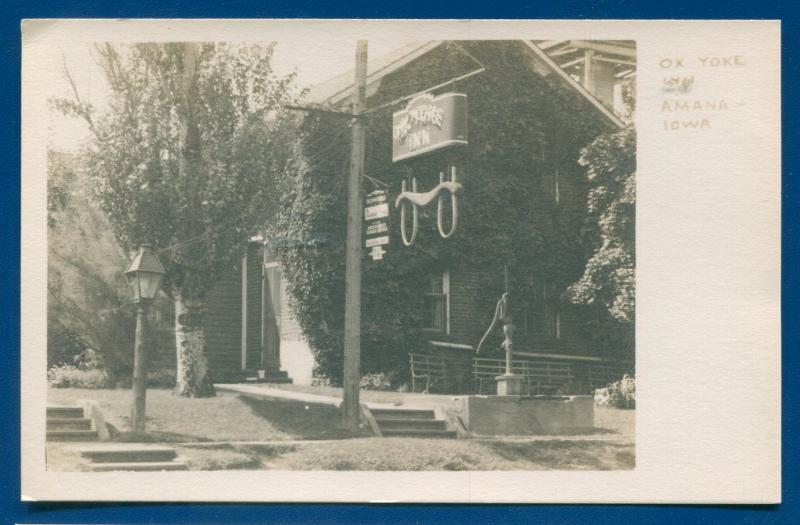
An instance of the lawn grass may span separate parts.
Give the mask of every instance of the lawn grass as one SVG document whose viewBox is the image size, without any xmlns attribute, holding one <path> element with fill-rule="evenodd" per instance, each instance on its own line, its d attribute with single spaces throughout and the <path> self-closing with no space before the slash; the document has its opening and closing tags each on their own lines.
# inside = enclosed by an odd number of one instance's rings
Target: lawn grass
<svg viewBox="0 0 800 525">
<path fill-rule="evenodd" d="M 148 390 L 148 435 L 131 435 L 129 413 L 132 398 L 129 390 L 49 389 L 48 396 L 49 403 L 75 405 L 79 399 L 92 399 L 99 403 L 107 420 L 114 428 L 114 439 L 118 441 L 142 441 L 174 443 L 179 455 L 185 457 L 191 470 L 233 470 L 256 469 L 302 470 L 402 471 L 507 470 L 617 470 L 634 468 L 634 411 L 595 407 L 595 424 L 606 431 L 577 436 L 544 436 L 525 438 L 488 438 L 469 440 L 357 437 L 353 439 L 340 439 L 351 436 L 340 430 L 338 409 L 330 405 L 312 404 L 283 399 L 255 398 L 219 392 L 215 398 L 190 399 L 173 396 L 170 390 Z M 56 443 L 48 444 L 48 470 L 85 470 L 85 462 Z M 235 443 L 247 441 L 273 441 L 265 444 Z M 309 393 L 322 393 L 318 387 L 310 387 Z"/>
<path fill-rule="evenodd" d="M 628 470 L 634 467 L 634 449 L 631 443 L 600 441 L 557 440 L 511 441 L 499 439 L 474 441 L 470 440 L 423 439 L 405 438 L 368 438 L 364 439 L 319 443 L 313 446 L 304 446 L 264 462 L 267 468 L 283 470 L 422 471 L 555 470 Z"/>
<path fill-rule="evenodd" d="M 220 392 L 216 397 L 195 399 L 175 397 L 169 389 L 149 389 L 147 393 L 147 436 L 131 434 L 130 412 L 132 404 L 131 390 L 49 389 L 48 401 L 55 404 L 74 405 L 81 399 L 91 399 L 99 403 L 107 422 L 112 425 L 114 440 L 121 441 L 180 442 L 213 441 L 259 441 L 264 440 L 331 439 L 350 436 L 340 428 L 340 417 L 337 409 L 332 406 L 277 399 L 258 399 Z"/>
</svg>

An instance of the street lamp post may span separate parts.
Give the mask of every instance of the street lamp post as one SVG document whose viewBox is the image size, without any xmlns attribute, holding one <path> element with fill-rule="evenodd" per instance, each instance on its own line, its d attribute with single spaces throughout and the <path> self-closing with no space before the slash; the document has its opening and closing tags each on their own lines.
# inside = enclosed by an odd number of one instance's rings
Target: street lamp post
<svg viewBox="0 0 800 525">
<path fill-rule="evenodd" d="M 134 357 L 133 389 L 134 401 L 132 416 L 133 428 L 134 432 L 145 432 L 146 362 L 146 349 L 144 345 L 146 333 L 146 312 L 159 290 L 165 271 L 158 257 L 152 250 L 150 245 L 143 243 L 125 273 L 134 302 L 137 306 L 137 320 L 135 336 Z"/>
</svg>

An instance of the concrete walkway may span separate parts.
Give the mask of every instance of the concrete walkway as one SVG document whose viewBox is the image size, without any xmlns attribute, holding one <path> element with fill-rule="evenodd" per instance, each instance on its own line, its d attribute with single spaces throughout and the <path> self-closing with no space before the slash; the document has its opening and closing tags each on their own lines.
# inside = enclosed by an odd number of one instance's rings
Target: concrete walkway
<svg viewBox="0 0 800 525">
<path fill-rule="evenodd" d="M 214 384 L 215 388 L 222 391 L 261 397 L 279 398 L 315 404 L 324 404 L 334 406 L 338 408 L 342 403 L 342 399 L 336 397 L 285 390 L 271 387 L 266 384 Z"/>
<path fill-rule="evenodd" d="M 221 391 L 259 397 L 277 398 L 309 403 L 330 405 L 338 408 L 342 402 L 342 398 L 319 394 L 313 394 L 291 390 L 272 387 L 268 384 L 261 383 L 259 384 L 214 384 L 215 388 Z M 371 409 L 391 408 L 401 406 L 405 409 L 431 409 L 438 406 L 448 406 L 457 400 L 459 396 L 428 395 L 422 394 L 407 394 L 391 402 L 364 402 L 362 396 L 362 403 Z"/>
</svg>

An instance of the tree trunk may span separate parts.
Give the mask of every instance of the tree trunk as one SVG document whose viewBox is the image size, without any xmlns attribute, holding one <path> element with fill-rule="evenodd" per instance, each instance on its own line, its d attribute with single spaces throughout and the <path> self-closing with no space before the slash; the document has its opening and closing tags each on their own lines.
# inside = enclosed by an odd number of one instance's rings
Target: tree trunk
<svg viewBox="0 0 800 525">
<path fill-rule="evenodd" d="M 203 305 L 199 302 L 186 300 L 176 296 L 175 303 L 176 325 L 176 381 L 175 394 L 185 397 L 210 397 L 215 395 L 215 391 L 208 373 L 208 362 L 205 352 L 205 341 L 202 320 Z"/>
<path fill-rule="evenodd" d="M 175 297 L 176 331 L 176 394 L 185 397 L 208 397 L 216 395 L 208 373 L 208 362 L 205 353 L 205 342 L 202 315 L 204 306 L 201 302 L 182 297 L 176 291 Z M 180 178 L 193 177 L 198 181 L 201 174 L 200 165 L 200 139 L 194 109 L 197 99 L 196 74 L 198 55 L 198 44 L 186 42 L 183 46 L 183 73 L 181 83 L 184 107 L 181 114 L 179 172 Z M 187 202 L 193 210 L 200 210 L 199 201 L 201 197 L 200 192 L 191 192 L 187 197 Z M 189 231 L 188 236 L 195 232 Z"/>
</svg>

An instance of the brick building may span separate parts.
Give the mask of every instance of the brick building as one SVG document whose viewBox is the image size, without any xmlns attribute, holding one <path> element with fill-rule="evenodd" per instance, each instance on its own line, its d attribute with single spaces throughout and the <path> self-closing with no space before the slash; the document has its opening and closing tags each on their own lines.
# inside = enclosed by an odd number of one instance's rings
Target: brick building
<svg viewBox="0 0 800 525">
<path fill-rule="evenodd" d="M 514 74 L 517 67 L 542 79 L 548 93 L 564 92 L 582 106 L 579 118 L 592 121 L 593 129 L 614 130 L 625 124 L 614 110 L 620 108 L 620 82 L 635 75 L 635 48 L 632 42 L 550 41 L 459 42 L 453 47 L 438 41 L 410 45 L 369 63 L 367 85 L 368 107 L 390 100 L 398 85 L 406 85 L 421 65 L 451 60 L 482 62 L 483 70 L 472 82 L 481 82 L 481 78 Z M 210 294 L 206 337 L 208 353 L 214 381 L 236 381 L 259 373 L 268 380 L 310 384 L 315 360 L 290 309 L 282 270 L 259 239 L 252 241 L 239 267 L 224 277 Z M 457 256 L 433 267 L 419 293 L 423 333 L 428 345 L 418 351 L 468 364 L 492 313 L 485 307 L 498 297 L 481 297 L 481 281 L 489 270 Z M 576 367 L 605 361 L 586 335 L 581 310 L 559 301 L 568 281 L 544 278 L 516 302 L 515 323 L 517 327 L 516 355 L 530 360 L 572 364 Z M 568 155 L 543 153 L 530 163 L 532 173 L 528 180 L 536 201 L 534 221 L 545 231 L 555 221 L 566 223 L 569 228 L 580 229 L 587 191 L 583 169 L 577 165 L 577 148 Z M 313 87 L 305 102 L 333 108 L 346 108 L 352 95 L 352 71 Z M 493 68 L 490 60 L 499 48 L 519 64 Z M 549 143 L 558 143 L 557 131 L 542 117 L 537 127 Z M 587 145 L 593 137 L 589 134 L 575 139 Z M 470 84 L 464 81 L 458 88 L 470 94 Z M 481 118 L 480 108 L 469 118 Z"/>
</svg>

